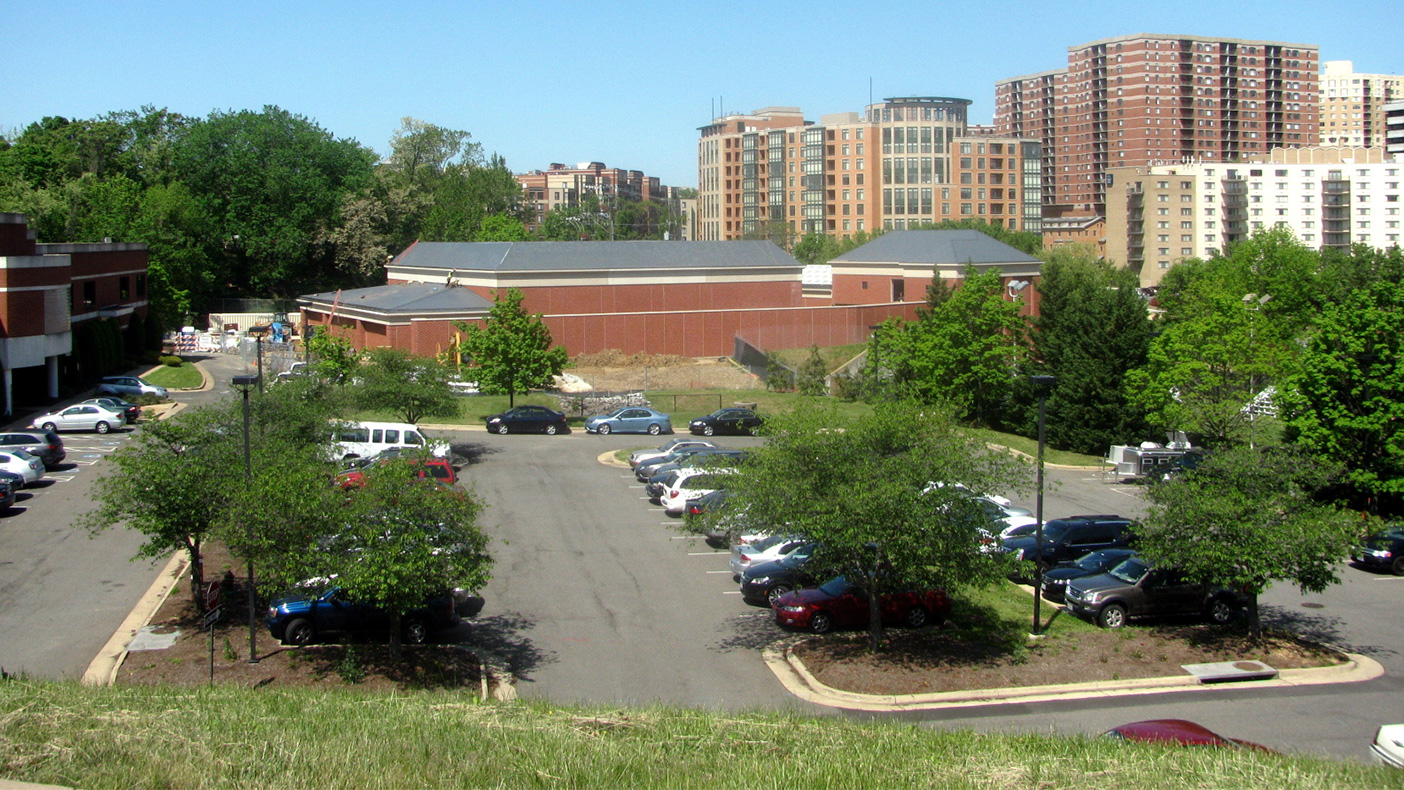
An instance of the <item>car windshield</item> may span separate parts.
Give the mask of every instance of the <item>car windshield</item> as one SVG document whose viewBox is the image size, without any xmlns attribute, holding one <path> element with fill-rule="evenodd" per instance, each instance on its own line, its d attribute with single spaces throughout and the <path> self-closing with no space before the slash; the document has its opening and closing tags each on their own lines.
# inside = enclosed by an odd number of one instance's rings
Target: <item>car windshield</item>
<svg viewBox="0 0 1404 790">
<path fill-rule="evenodd" d="M 1370 536 L 1369 542 L 1382 542 L 1396 540 L 1404 540 L 1404 529 L 1398 528 L 1392 528 L 1383 532 Z"/>
<path fill-rule="evenodd" d="M 1109 565 L 1115 556 L 1107 552 L 1095 552 L 1089 554 L 1074 562 L 1075 567 L 1088 571 L 1102 571 Z"/>
<path fill-rule="evenodd" d="M 789 539 L 786 536 L 774 535 L 762 539 L 753 543 L 750 547 L 757 551 L 766 551 Z"/>
<path fill-rule="evenodd" d="M 849 591 L 853 585 L 848 582 L 844 576 L 838 576 L 820 586 L 819 589 L 827 595 L 833 597 L 838 597 Z"/>
<path fill-rule="evenodd" d="M 1043 539 L 1047 542 L 1058 542 L 1069 529 L 1069 523 L 1055 520 L 1044 524 L 1043 531 Z"/>
<path fill-rule="evenodd" d="M 1136 584 L 1151 570 L 1142 560 L 1135 558 L 1129 558 L 1108 572 L 1111 577 L 1128 584 Z"/>
<path fill-rule="evenodd" d="M 804 563 L 810 557 L 810 550 L 807 548 L 800 548 L 786 555 L 776 562 L 783 567 L 788 568 L 792 568 Z"/>
</svg>

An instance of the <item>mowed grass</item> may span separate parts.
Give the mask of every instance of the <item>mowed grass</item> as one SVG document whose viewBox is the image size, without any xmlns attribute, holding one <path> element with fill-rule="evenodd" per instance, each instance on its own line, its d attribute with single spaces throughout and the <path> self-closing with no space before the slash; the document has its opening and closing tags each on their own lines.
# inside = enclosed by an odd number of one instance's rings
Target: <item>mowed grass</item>
<svg viewBox="0 0 1404 790">
<path fill-rule="evenodd" d="M 967 433 L 974 437 L 991 444 L 1001 445 L 1025 454 L 1032 458 L 1036 458 L 1038 445 L 1037 440 L 1009 433 L 980 428 L 966 428 Z M 1045 463 L 1052 464 L 1099 467 L 1104 465 L 1102 457 L 1045 447 Z"/>
<path fill-rule="evenodd" d="M 356 690 L 131 687 L 99 688 L 11 679 L 0 684 L 0 778 L 87 788 L 316 788 L 320 789 L 538 787 L 641 788 L 939 788 L 992 790 L 1070 787 L 1251 789 L 1402 788 L 1404 773 L 1364 764 L 1236 750 L 1135 745 L 1099 739 L 1045 735 L 991 735 L 930 729 L 906 722 L 861 722 L 838 716 L 812 717 L 779 713 L 720 713 L 672 708 L 564 707 L 541 702 L 481 703 L 471 694 L 436 692 L 363 693 Z"/>
<path fill-rule="evenodd" d="M 147 374 L 141 377 L 152 384 L 170 389 L 194 389 L 200 387 L 203 383 L 203 377 L 199 369 L 189 362 L 184 362 L 178 367 L 163 365 Z"/>
</svg>

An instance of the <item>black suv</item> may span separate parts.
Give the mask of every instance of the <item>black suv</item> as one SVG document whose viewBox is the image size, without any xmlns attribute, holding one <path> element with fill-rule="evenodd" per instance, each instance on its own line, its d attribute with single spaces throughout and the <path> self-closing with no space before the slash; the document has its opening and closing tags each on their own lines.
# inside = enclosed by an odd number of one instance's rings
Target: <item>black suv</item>
<svg viewBox="0 0 1404 790">
<path fill-rule="evenodd" d="M 1062 562 L 1076 559 L 1091 552 L 1105 549 L 1129 547 L 1133 541 L 1134 521 L 1117 515 L 1079 515 L 1044 522 L 1041 553 L 1034 533 L 1005 539 L 1002 543 L 1003 550 L 1016 554 L 1016 559 L 1037 562 L 1046 569 Z"/>
<path fill-rule="evenodd" d="M 1245 597 L 1226 588 L 1189 581 L 1175 573 L 1154 569 L 1140 557 L 1131 557 L 1104 574 L 1075 579 L 1068 583 L 1064 600 L 1069 611 L 1075 615 L 1093 621 L 1105 628 L 1120 628 L 1130 619 L 1158 616 L 1203 614 L 1216 624 L 1226 624 L 1247 604 Z"/>
<path fill-rule="evenodd" d="M 1398 576 L 1404 576 L 1404 526 L 1390 526 L 1386 531 L 1369 536 L 1362 545 L 1355 548 L 1352 553 L 1352 559 L 1357 563 L 1373 570 L 1387 570 Z"/>
</svg>

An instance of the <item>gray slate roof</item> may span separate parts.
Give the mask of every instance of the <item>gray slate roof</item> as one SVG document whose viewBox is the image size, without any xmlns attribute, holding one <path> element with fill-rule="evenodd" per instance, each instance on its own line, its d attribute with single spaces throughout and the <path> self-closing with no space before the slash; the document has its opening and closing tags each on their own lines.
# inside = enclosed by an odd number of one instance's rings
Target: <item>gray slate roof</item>
<svg viewBox="0 0 1404 790">
<path fill-rule="evenodd" d="M 830 263 L 861 262 L 886 262 L 934 265 L 944 264 L 949 265 L 1010 263 L 1039 263 L 1038 259 L 975 230 L 915 230 L 911 231 L 890 231 L 851 251 L 835 257 Z"/>
<path fill-rule="evenodd" d="M 341 292 L 339 304 L 341 308 L 353 308 L 389 313 L 446 313 L 485 312 L 491 310 L 492 302 L 464 287 L 448 287 L 442 283 L 406 283 L 347 290 Z M 299 302 L 331 305 L 336 299 L 335 291 L 301 296 Z"/>
<path fill-rule="evenodd" d="M 417 267 L 449 270 L 528 271 L 695 268 L 792 267 L 798 271 L 803 265 L 770 241 L 582 241 L 578 242 L 417 242 L 390 263 L 390 267 Z"/>
</svg>

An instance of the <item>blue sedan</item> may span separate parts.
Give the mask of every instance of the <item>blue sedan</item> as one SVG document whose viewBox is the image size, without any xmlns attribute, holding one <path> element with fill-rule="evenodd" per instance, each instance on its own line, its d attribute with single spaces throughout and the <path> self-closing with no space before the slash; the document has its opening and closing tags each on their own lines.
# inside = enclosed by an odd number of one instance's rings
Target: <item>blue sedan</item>
<svg viewBox="0 0 1404 790">
<path fill-rule="evenodd" d="M 661 413 L 645 407 L 625 407 L 608 414 L 590 417 L 585 422 L 586 432 L 606 435 L 612 432 L 631 433 L 647 433 L 653 435 L 673 432 L 670 420 L 670 415 Z"/>
</svg>

